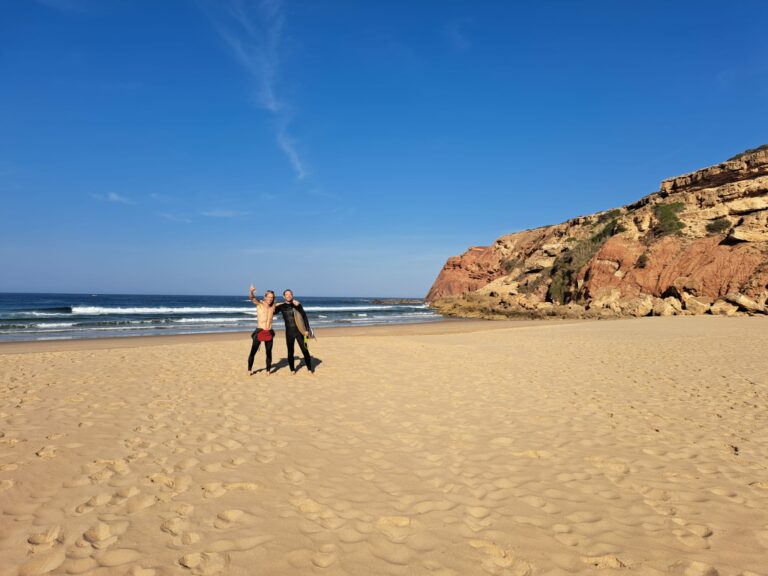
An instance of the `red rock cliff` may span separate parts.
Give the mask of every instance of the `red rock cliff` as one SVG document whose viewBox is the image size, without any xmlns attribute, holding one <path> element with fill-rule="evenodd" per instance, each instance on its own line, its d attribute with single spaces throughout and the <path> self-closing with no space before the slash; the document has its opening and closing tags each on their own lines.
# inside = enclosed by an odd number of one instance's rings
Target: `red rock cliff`
<svg viewBox="0 0 768 576">
<path fill-rule="evenodd" d="M 766 312 L 768 302 L 768 146 L 763 146 L 711 167 L 663 181 L 659 191 L 629 206 L 574 219 L 560 224 L 511 234 L 499 238 L 492 246 L 475 248 L 447 261 L 426 298 L 448 313 L 462 314 L 462 309 L 482 308 L 505 316 L 521 312 L 591 314 L 657 314 Z"/>
</svg>

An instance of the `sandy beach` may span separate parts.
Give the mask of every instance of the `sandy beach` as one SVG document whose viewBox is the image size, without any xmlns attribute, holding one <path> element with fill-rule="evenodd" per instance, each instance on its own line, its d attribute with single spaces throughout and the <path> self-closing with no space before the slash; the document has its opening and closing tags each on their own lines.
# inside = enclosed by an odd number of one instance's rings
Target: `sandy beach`
<svg viewBox="0 0 768 576">
<path fill-rule="evenodd" d="M 0 575 L 77 574 L 128 575 L 484 575 L 618 574 L 712 576 L 768 574 L 768 323 L 758 318 L 678 317 L 586 322 L 457 322 L 325 332 L 310 347 L 320 361 L 316 373 L 291 375 L 283 361 L 275 374 L 247 376 L 248 334 L 0 345 Z M 284 359 L 285 343 L 278 333 L 274 360 Z"/>
</svg>

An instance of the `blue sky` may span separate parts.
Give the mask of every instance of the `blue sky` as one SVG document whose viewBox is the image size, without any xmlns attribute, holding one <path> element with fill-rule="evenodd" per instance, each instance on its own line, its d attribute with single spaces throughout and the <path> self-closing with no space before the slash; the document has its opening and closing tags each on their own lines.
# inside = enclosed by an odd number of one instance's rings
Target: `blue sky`
<svg viewBox="0 0 768 576">
<path fill-rule="evenodd" d="M 424 296 L 446 258 L 505 234 L 628 203 L 658 189 L 659 180 L 725 160 L 741 150 L 768 142 L 768 3 L 761 1 L 512 1 L 460 2 L 246 1 L 10 0 L 0 4 L 0 291 L 237 294 L 253 280 L 259 288 L 292 286 L 298 294 Z"/>
</svg>

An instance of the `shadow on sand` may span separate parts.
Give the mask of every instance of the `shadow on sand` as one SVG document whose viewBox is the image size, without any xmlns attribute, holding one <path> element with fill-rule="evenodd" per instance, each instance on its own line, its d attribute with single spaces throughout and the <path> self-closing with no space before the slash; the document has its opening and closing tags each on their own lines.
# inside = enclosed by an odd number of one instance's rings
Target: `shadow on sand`
<svg viewBox="0 0 768 576">
<path fill-rule="evenodd" d="M 270 373 L 270 375 L 289 367 L 288 358 L 284 358 L 273 364 Z M 302 357 L 295 365 L 297 372 L 306 371 L 306 366 Z M 323 361 L 319 358 L 313 356 L 312 361 L 313 367 L 316 371 L 318 366 L 322 364 Z M 266 368 L 255 369 L 252 375 L 266 372 Z"/>
</svg>

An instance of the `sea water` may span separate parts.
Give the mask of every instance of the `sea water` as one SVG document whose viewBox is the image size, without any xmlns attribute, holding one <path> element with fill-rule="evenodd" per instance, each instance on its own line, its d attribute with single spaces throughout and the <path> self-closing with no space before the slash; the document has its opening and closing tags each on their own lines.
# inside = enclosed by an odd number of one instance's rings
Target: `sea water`
<svg viewBox="0 0 768 576">
<path fill-rule="evenodd" d="M 96 294 L 26 294 L 0 293 L 0 341 L 17 341 L 111 337 L 246 331 L 256 329 L 256 308 L 245 296 L 100 295 Z M 353 297 L 338 298 L 328 297 L 297 297 L 307 313 L 312 328 L 424 322 L 442 320 L 441 316 L 419 301 L 399 301 L 394 299 Z M 273 325 L 277 329 L 284 327 L 279 313 Z"/>
</svg>

